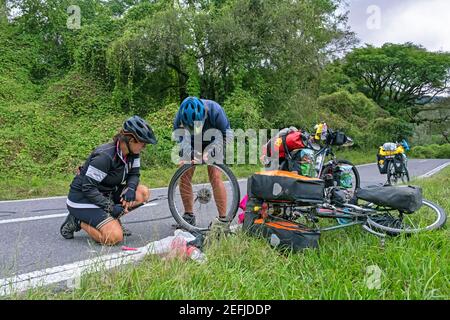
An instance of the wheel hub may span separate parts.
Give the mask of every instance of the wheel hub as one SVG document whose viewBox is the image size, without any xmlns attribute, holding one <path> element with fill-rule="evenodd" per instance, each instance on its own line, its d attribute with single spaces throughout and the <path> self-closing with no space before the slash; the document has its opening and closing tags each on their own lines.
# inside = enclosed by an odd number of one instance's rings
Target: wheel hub
<svg viewBox="0 0 450 320">
<path fill-rule="evenodd" d="M 197 194 L 197 199 L 201 204 L 205 204 L 209 203 L 212 197 L 212 194 L 210 190 L 206 188 L 203 188 L 199 190 Z"/>
</svg>

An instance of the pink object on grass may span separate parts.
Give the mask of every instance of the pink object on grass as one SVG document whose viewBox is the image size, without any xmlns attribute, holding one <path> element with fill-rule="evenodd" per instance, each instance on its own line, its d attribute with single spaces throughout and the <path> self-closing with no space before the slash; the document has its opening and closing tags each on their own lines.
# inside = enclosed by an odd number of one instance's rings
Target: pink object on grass
<svg viewBox="0 0 450 320">
<path fill-rule="evenodd" d="M 245 216 L 245 212 L 240 212 L 242 213 L 239 213 L 238 219 L 238 223 L 241 224 L 243 224 Z"/>
<path fill-rule="evenodd" d="M 245 212 L 246 206 L 248 199 L 248 195 L 245 195 L 245 196 L 241 201 L 239 205 L 239 208 L 243 210 L 243 211 L 239 213 L 238 218 L 238 223 L 241 224 L 244 222 Z"/>
<path fill-rule="evenodd" d="M 245 195 L 243 199 L 241 201 L 239 205 L 239 209 L 240 208 L 245 211 L 247 202 L 248 200 L 248 195 Z"/>
<path fill-rule="evenodd" d="M 139 249 L 130 247 L 124 246 L 122 246 L 122 250 L 125 251 L 136 251 Z"/>
</svg>

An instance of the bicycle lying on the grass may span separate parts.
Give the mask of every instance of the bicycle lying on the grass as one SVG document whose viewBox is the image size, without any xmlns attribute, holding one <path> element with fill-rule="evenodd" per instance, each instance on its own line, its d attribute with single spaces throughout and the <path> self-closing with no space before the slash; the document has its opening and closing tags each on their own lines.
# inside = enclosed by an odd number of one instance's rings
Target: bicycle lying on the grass
<svg viewBox="0 0 450 320">
<path fill-rule="evenodd" d="M 403 233 L 409 234 L 432 230 L 440 228 L 445 224 L 447 217 L 443 209 L 436 204 L 426 199 L 422 199 L 421 207 L 413 213 L 409 213 L 404 210 L 376 204 L 372 202 L 358 199 L 358 204 L 346 203 L 335 204 L 330 197 L 332 190 L 327 190 L 328 195 L 323 202 L 314 204 L 310 203 L 299 202 L 295 203 L 291 202 L 272 202 L 254 198 L 250 198 L 247 204 L 247 210 L 253 211 L 274 221 L 287 221 L 306 226 L 312 230 L 321 232 L 334 230 L 348 227 L 356 225 L 361 225 L 363 229 L 375 235 L 383 237 L 386 235 L 395 236 Z M 330 219 L 336 221 L 345 221 L 345 223 L 336 223 L 330 226 L 319 226 L 320 219 Z"/>
<path fill-rule="evenodd" d="M 445 224 L 447 217 L 443 209 L 435 203 L 422 198 L 421 191 L 416 188 L 412 194 L 404 187 L 389 186 L 374 188 L 361 188 L 358 170 L 351 162 L 337 159 L 332 150 L 333 145 L 352 145 L 352 140 L 341 132 L 334 132 L 329 130 L 330 137 L 322 148 L 312 147 L 316 150 L 314 161 L 318 178 L 306 178 L 323 185 L 319 190 L 314 201 L 268 201 L 263 197 L 252 197 L 249 191 L 250 199 L 247 205 L 247 210 L 266 211 L 261 215 L 277 220 L 281 220 L 304 224 L 318 231 L 328 231 L 360 224 L 366 231 L 378 236 L 416 233 L 440 228 Z M 219 215 L 226 218 L 230 225 L 235 219 L 240 199 L 240 189 L 237 179 L 226 164 L 189 163 L 181 166 L 171 179 L 168 190 L 168 199 L 170 211 L 180 227 L 192 232 L 208 232 L 212 220 Z M 189 201 L 196 218 L 196 224 L 192 225 L 183 218 Z M 211 183 L 212 169 L 220 176 L 218 187 Z M 319 226 L 320 219 L 330 219 L 337 224 L 329 226 Z M 346 177 L 344 182 L 341 170 L 343 166 L 347 166 Z M 417 202 L 412 207 L 401 203 L 410 200 Z M 325 164 L 325 157 L 330 155 L 332 159 Z M 287 165 L 283 162 L 278 170 Z M 391 198 L 390 202 L 384 199 Z M 391 197 L 398 193 L 397 197 Z"/>
<path fill-rule="evenodd" d="M 306 225 L 315 230 L 324 232 L 357 225 L 361 225 L 363 229 L 377 236 L 409 234 L 441 228 L 445 224 L 447 217 L 443 209 L 438 205 L 426 199 L 422 199 L 420 208 L 411 213 L 405 210 L 371 202 L 362 198 L 370 199 L 370 189 L 357 189 L 356 194 L 352 199 L 335 197 L 335 192 L 339 192 L 339 187 L 333 186 L 324 189 L 324 200 L 319 203 L 293 202 L 272 202 L 261 199 L 251 198 L 247 204 L 247 210 L 262 209 L 266 210 L 265 214 L 272 219 L 289 221 Z M 169 185 L 168 198 L 170 211 L 177 222 L 185 229 L 192 232 L 203 232 L 208 231 L 211 220 L 217 215 L 217 203 L 213 196 L 214 191 L 210 183 L 205 183 L 207 165 L 201 164 L 188 164 L 180 167 L 174 175 Z M 198 183 L 192 186 L 194 195 L 195 211 L 197 218 L 197 225 L 193 226 L 183 219 L 184 212 L 180 189 L 182 185 L 182 176 L 194 167 L 199 176 Z M 230 224 L 235 218 L 237 211 L 240 197 L 239 186 L 235 177 L 229 168 L 222 164 L 211 165 L 221 171 L 227 192 L 227 219 Z M 328 219 L 341 222 L 334 225 L 320 227 L 320 219 Z M 366 190 L 364 195 L 360 196 L 359 190 Z"/>
</svg>

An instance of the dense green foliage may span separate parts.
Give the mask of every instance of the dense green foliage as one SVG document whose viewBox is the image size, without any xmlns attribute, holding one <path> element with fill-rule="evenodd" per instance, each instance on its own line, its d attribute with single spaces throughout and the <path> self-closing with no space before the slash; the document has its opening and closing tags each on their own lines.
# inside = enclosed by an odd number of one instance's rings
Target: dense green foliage
<svg viewBox="0 0 450 320">
<path fill-rule="evenodd" d="M 429 144 L 431 145 L 423 146 L 417 146 L 412 148 L 411 150 L 410 157 L 419 158 L 423 158 L 427 159 L 434 158 L 439 158 L 450 159 L 450 144 L 441 145 L 435 144 Z"/>
<path fill-rule="evenodd" d="M 368 47 L 356 49 L 346 56 L 344 68 L 346 74 L 358 84 L 360 90 L 379 104 L 394 114 L 409 107 L 409 115 L 413 117 L 416 115 L 416 108 L 412 108 L 420 101 L 429 102 L 430 98 L 440 93 L 448 91 L 450 76 L 450 53 L 430 52 L 419 46 L 409 43 L 402 45 L 391 44 L 387 43 L 380 48 Z"/>
<path fill-rule="evenodd" d="M 164 0 L 153 1 L 123 0 L 98 1 L 90 0 L 6 0 L 9 20 L 0 17 L 0 176 L 44 176 L 55 173 L 71 174 L 95 146 L 110 140 L 126 117 L 136 114 L 146 117 L 155 129 L 160 144 L 145 149 L 143 164 L 146 168 L 170 166 L 173 143 L 171 136 L 172 121 L 181 100 L 189 94 L 218 101 L 225 108 L 234 129 L 280 128 L 292 125 L 310 129 L 319 121 L 326 121 L 333 128 L 343 130 L 353 137 L 357 148 L 371 149 L 388 140 L 410 138 L 413 144 L 448 143 L 445 128 L 448 124 L 448 102 L 441 102 L 418 109 L 412 121 L 404 112 L 412 108 L 410 101 L 389 103 L 375 95 L 359 76 L 373 67 L 398 60 L 400 64 L 414 62 L 409 69 L 425 70 L 433 64 L 433 68 L 413 82 L 436 91 L 444 88 L 443 71 L 447 65 L 448 54 L 434 54 L 413 45 L 386 45 L 380 49 L 370 47 L 353 50 L 344 59 L 328 62 L 336 56 L 351 50 L 355 42 L 353 34 L 346 29 L 346 15 L 338 13 L 339 0 L 303 1 L 273 0 L 180 1 Z M 74 5 L 79 7 L 80 25 L 76 28 L 77 10 Z"/>
</svg>

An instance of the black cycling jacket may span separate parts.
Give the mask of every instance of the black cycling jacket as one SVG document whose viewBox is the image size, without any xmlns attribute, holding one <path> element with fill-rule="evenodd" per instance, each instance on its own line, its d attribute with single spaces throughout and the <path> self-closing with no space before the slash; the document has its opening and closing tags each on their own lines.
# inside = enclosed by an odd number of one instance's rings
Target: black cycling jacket
<svg viewBox="0 0 450 320">
<path fill-rule="evenodd" d="M 106 194 L 117 191 L 121 185 L 125 185 L 136 190 L 139 183 L 140 171 L 140 160 L 139 155 L 129 155 L 125 158 L 116 144 L 112 142 L 100 146 L 93 151 L 81 169 L 80 174 L 76 176 L 71 184 L 68 198 L 70 206 L 83 208 L 92 207 L 87 204 L 104 209 L 110 208 L 113 203 L 111 199 Z"/>
</svg>

